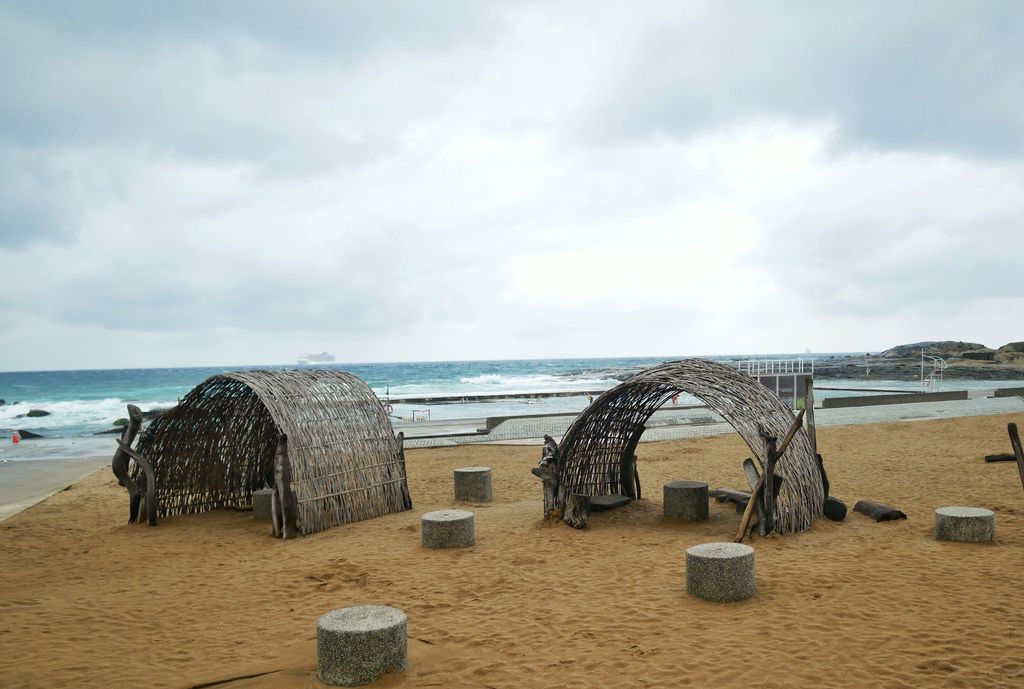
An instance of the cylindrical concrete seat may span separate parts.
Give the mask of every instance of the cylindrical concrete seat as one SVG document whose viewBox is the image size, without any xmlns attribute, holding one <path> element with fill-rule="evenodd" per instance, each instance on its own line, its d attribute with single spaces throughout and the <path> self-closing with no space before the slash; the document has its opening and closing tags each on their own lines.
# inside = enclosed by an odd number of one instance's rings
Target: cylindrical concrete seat
<svg viewBox="0 0 1024 689">
<path fill-rule="evenodd" d="M 323 683 L 349 687 L 369 684 L 390 669 L 407 670 L 407 614 L 396 608 L 378 605 L 364 605 L 335 610 L 320 617 L 317 624 L 317 676 Z"/>
<path fill-rule="evenodd" d="M 745 600 L 755 593 L 755 561 L 753 548 L 743 544 L 726 542 L 724 543 L 709 543 L 692 546 L 686 550 L 686 590 L 689 595 L 712 602 L 729 602 Z"/>
<path fill-rule="evenodd" d="M 424 514 L 421 519 L 422 545 L 428 548 L 436 549 L 468 547 L 475 544 L 475 525 L 474 514 L 468 511 L 453 509 L 443 509 Z"/>
<path fill-rule="evenodd" d="M 709 514 L 708 499 L 708 484 L 694 481 L 677 481 L 664 484 L 663 493 L 663 513 L 666 517 L 682 519 L 689 521 L 700 521 L 708 519 Z"/>
<path fill-rule="evenodd" d="M 456 500 L 460 500 L 476 502 L 488 502 L 492 500 L 492 476 L 490 467 L 477 466 L 454 469 L 454 487 Z"/>
<path fill-rule="evenodd" d="M 994 540 L 995 530 L 995 517 L 993 512 L 987 509 L 961 506 L 952 506 L 935 509 L 935 540 L 967 542 L 984 542 Z"/>
</svg>

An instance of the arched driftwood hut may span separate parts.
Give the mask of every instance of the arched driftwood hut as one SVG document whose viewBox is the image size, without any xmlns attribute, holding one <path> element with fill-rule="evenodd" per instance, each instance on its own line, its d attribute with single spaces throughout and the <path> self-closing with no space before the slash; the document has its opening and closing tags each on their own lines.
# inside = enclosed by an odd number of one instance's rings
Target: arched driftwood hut
<svg viewBox="0 0 1024 689">
<path fill-rule="evenodd" d="M 164 517 L 250 503 L 253 491 L 274 485 L 279 440 L 286 435 L 287 456 L 299 530 L 307 534 L 337 525 L 411 509 L 401 438 L 396 436 L 378 398 L 362 380 L 346 372 L 329 370 L 262 370 L 214 375 L 188 393 L 177 406 L 151 424 L 141 435 L 135 452 L 151 465 L 154 479 L 156 514 Z M 131 477 L 139 486 L 147 484 L 143 468 L 136 462 Z"/>
<path fill-rule="evenodd" d="M 698 359 L 689 359 L 657 365 L 645 370 L 603 394 L 580 415 L 566 433 L 558 447 L 559 507 L 564 507 L 566 496 L 572 493 L 590 496 L 624 494 L 634 497 L 632 459 L 648 418 L 676 392 L 686 392 L 700 399 L 732 425 L 762 463 L 766 462 L 766 445 L 762 433 L 782 439 L 794 421 L 794 416 L 780 398 L 757 381 L 724 364 Z M 774 472 L 784 480 L 775 501 L 775 530 L 782 534 L 805 530 L 822 513 L 825 496 L 816 456 L 802 427 L 793 438 Z"/>
</svg>

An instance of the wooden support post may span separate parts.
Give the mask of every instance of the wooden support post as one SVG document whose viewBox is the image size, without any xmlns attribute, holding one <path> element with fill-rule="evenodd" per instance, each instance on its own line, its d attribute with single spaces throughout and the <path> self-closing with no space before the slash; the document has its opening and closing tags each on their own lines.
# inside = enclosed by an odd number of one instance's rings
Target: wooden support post
<svg viewBox="0 0 1024 689">
<path fill-rule="evenodd" d="M 567 525 L 577 529 L 582 529 L 587 526 L 590 510 L 590 496 L 573 493 L 568 496 L 565 508 L 563 520 Z"/>
<path fill-rule="evenodd" d="M 761 434 L 765 444 L 765 455 L 767 459 L 763 476 L 762 490 L 764 509 L 764 520 L 759 525 L 759 531 L 763 537 L 767 535 L 774 529 L 775 505 L 775 493 L 774 489 L 775 479 L 775 467 L 779 454 L 776 445 L 776 438 L 767 434 L 762 428 Z"/>
<path fill-rule="evenodd" d="M 292 496 L 291 479 L 291 470 L 287 447 L 287 435 L 282 433 L 278 440 L 275 461 L 275 483 L 271 503 L 272 527 L 274 535 L 287 539 L 297 537 L 297 507 Z"/>
<path fill-rule="evenodd" d="M 399 449 L 400 468 L 402 480 L 401 485 L 404 509 L 411 509 L 412 505 L 411 494 L 408 486 L 408 482 L 404 450 L 404 432 L 398 432 L 397 438 Z"/>
<path fill-rule="evenodd" d="M 804 408 L 806 423 L 806 430 L 813 452 L 817 455 L 816 430 L 814 416 L 814 405 L 813 378 L 808 377 L 807 383 Z"/>
<path fill-rule="evenodd" d="M 127 405 L 129 422 L 122 435 L 112 460 L 112 470 L 120 485 L 127 489 L 129 496 L 129 523 L 136 521 L 138 514 L 138 506 L 140 499 L 140 488 L 131 477 L 128 468 L 130 455 L 121 448 L 122 444 L 130 447 L 142 425 L 143 418 L 141 410 L 135 405 Z"/>
<path fill-rule="evenodd" d="M 635 478 L 636 474 L 636 456 L 632 454 L 623 454 L 620 470 L 620 492 L 632 499 L 637 499 Z"/>
<path fill-rule="evenodd" d="M 1022 488 L 1024 488 L 1024 450 L 1022 446 L 1016 423 L 1010 422 L 1008 425 L 1008 432 L 1013 449 L 1018 470 L 1021 478 Z"/>
</svg>

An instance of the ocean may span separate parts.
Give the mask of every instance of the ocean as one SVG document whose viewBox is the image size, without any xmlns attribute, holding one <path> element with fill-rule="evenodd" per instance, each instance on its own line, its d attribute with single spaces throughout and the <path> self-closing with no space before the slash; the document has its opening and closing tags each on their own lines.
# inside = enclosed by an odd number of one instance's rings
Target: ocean
<svg viewBox="0 0 1024 689">
<path fill-rule="evenodd" d="M 681 357 L 638 357 L 630 358 L 470 361 L 316 365 L 348 371 L 365 381 L 382 398 L 581 391 L 579 396 L 512 399 L 441 404 L 393 404 L 395 418 L 434 420 L 580 411 L 586 404 L 585 391 L 602 391 L 617 385 L 624 376 L 651 365 Z M 8 443 L 14 429 L 27 430 L 48 438 L 85 438 L 109 429 L 115 420 L 127 416 L 126 405 L 131 402 L 144 410 L 167 408 L 208 377 L 233 370 L 293 368 L 297 366 L 221 367 L 129 369 L 15 372 L 0 373 L 0 435 Z M 844 353 L 721 356 L 705 357 L 725 362 L 753 359 L 788 359 L 821 360 L 845 355 Z M 998 387 L 997 381 L 946 381 L 945 389 Z M 870 386 L 891 389 L 921 389 L 918 382 L 870 380 Z M 865 380 L 834 380 L 818 384 L 840 387 L 866 387 Z M 30 409 L 48 412 L 47 416 L 27 417 Z M 683 404 L 697 401 L 684 395 L 678 401 Z M 845 393 L 821 392 L 819 397 Z"/>
</svg>

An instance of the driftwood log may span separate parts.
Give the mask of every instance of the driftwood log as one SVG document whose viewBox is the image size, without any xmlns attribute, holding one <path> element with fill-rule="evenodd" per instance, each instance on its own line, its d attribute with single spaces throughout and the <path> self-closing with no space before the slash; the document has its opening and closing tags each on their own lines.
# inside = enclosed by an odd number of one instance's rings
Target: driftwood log
<svg viewBox="0 0 1024 689">
<path fill-rule="evenodd" d="M 998 454 L 987 455 L 983 458 L 986 463 L 1004 462 L 1008 462 L 1016 461 L 1016 455 L 1012 453 L 1000 453 Z"/>
<path fill-rule="evenodd" d="M 550 435 L 545 435 L 541 459 L 538 465 L 531 470 L 533 474 L 542 480 L 544 504 L 544 519 L 559 519 L 562 515 L 562 511 L 559 506 L 558 501 L 559 476 L 558 472 L 559 452 L 558 446 Z"/>
<path fill-rule="evenodd" d="M 288 457 L 287 444 L 287 434 L 282 434 L 278 441 L 275 459 L 275 483 L 271 497 L 272 532 L 277 537 L 287 539 L 297 537 L 296 518 L 297 512 L 291 485 L 291 469 Z"/>
<path fill-rule="evenodd" d="M 717 488 L 708 491 L 709 496 L 715 498 L 717 502 L 725 502 L 742 503 L 746 504 L 750 497 L 750 492 L 726 488 Z"/>
<path fill-rule="evenodd" d="M 588 522 L 590 511 L 590 496 L 573 493 L 567 497 L 563 520 L 566 524 L 574 528 L 579 529 L 585 528 Z"/>
<path fill-rule="evenodd" d="M 872 518 L 877 522 L 906 519 L 906 514 L 900 510 L 880 503 L 866 500 L 859 500 L 854 507 L 854 511 L 861 513 Z"/>
<path fill-rule="evenodd" d="M 129 523 L 133 523 L 137 517 L 137 510 L 141 492 L 139 486 L 131 477 L 129 470 L 129 463 L 130 455 L 122 449 L 122 445 L 130 447 L 134 441 L 142 425 L 143 416 L 139 407 L 130 403 L 127 407 L 129 418 L 129 422 L 124 430 L 112 460 L 112 470 L 120 485 L 126 488 L 129 495 Z"/>
</svg>

